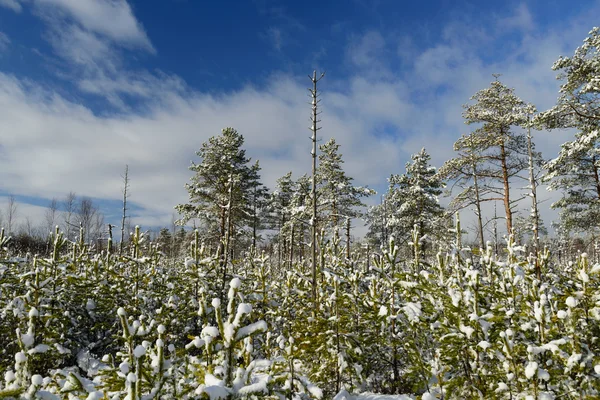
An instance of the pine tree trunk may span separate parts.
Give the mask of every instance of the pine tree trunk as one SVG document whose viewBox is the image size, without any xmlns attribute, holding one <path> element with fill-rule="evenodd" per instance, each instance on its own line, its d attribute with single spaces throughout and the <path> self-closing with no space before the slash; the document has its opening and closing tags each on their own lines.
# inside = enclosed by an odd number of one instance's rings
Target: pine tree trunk
<svg viewBox="0 0 600 400">
<path fill-rule="evenodd" d="M 592 158 L 592 166 L 594 174 L 594 177 L 596 185 L 597 194 L 599 199 L 600 199 L 600 180 L 598 168 L 596 165 L 596 158 L 594 155 Z"/>
<path fill-rule="evenodd" d="M 346 235 L 346 256 L 349 261 L 351 255 L 350 246 L 350 241 L 351 223 L 350 218 L 347 218 Z"/>
<path fill-rule="evenodd" d="M 510 192 L 508 171 L 506 150 L 505 146 L 504 141 L 500 145 L 500 152 L 502 169 L 504 192 L 503 201 L 504 203 L 506 219 L 507 233 L 509 236 L 512 232 L 513 225 L 512 220 L 512 212 L 510 202 Z M 499 132 L 504 136 L 504 131 Z"/>
<path fill-rule="evenodd" d="M 485 250 L 485 245 L 483 227 L 481 207 L 481 203 L 479 189 L 477 173 L 475 163 L 473 163 L 473 173 L 474 181 L 475 197 L 475 201 L 478 223 L 478 228 L 480 248 Z"/>
</svg>

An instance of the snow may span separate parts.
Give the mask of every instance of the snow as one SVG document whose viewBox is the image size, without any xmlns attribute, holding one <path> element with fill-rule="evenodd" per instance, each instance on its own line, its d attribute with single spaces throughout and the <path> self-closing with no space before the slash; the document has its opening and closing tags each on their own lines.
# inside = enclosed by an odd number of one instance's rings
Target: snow
<svg viewBox="0 0 600 400">
<path fill-rule="evenodd" d="M 217 327 L 211 326 L 207 326 L 202 330 L 201 335 L 203 337 L 210 337 L 215 338 L 219 336 L 219 331 Z"/>
<path fill-rule="evenodd" d="M 88 299 L 86 303 L 86 309 L 89 311 L 91 311 L 95 309 L 96 308 L 96 304 L 95 303 L 92 299 Z"/>
<path fill-rule="evenodd" d="M 128 362 L 122 362 L 119 366 L 121 373 L 125 374 L 129 373 L 130 369 L 130 366 Z"/>
<path fill-rule="evenodd" d="M 528 380 L 529 379 L 530 379 L 536 375 L 538 370 L 538 363 L 534 361 L 532 361 L 528 363 L 525 369 L 525 374 Z"/>
<path fill-rule="evenodd" d="M 411 302 L 407 303 L 403 306 L 403 310 L 407 317 L 410 323 L 411 322 L 418 322 L 420 317 L 422 314 L 421 303 L 416 303 Z"/>
<path fill-rule="evenodd" d="M 21 336 L 21 340 L 24 346 L 27 348 L 31 347 L 34 343 L 34 336 L 30 334 L 22 334 Z"/>
<path fill-rule="evenodd" d="M 43 384 L 43 377 L 40 375 L 36 374 L 31 377 L 31 381 L 33 385 L 40 386 Z"/>
<path fill-rule="evenodd" d="M 161 324 L 162 325 L 159 325 L 157 329 L 158 333 L 162 335 L 163 334 L 164 334 L 166 330 L 165 326 Z"/>
<path fill-rule="evenodd" d="M 139 345 L 134 349 L 133 353 L 136 358 L 140 358 L 144 356 L 146 354 L 146 350 L 144 346 L 140 345 Z"/>
<path fill-rule="evenodd" d="M 235 341 L 238 341 L 246 337 L 253 335 L 258 332 L 266 332 L 268 328 L 266 322 L 261 320 L 241 328 L 237 332 L 235 337 Z"/>
<path fill-rule="evenodd" d="M 241 281 L 240 279 L 236 277 L 237 278 L 232 279 L 230 283 L 230 287 L 236 290 L 240 288 L 241 286 Z"/>
<path fill-rule="evenodd" d="M 16 378 L 15 374 L 13 371 L 9 370 L 5 372 L 4 376 L 5 382 L 9 383 L 15 380 Z"/>
<path fill-rule="evenodd" d="M 478 346 L 482 348 L 483 350 L 487 350 L 492 345 L 489 342 L 485 341 L 480 341 L 478 344 Z"/>
<path fill-rule="evenodd" d="M 30 349 L 27 353 L 31 355 L 37 353 L 44 353 L 50 349 L 50 348 L 48 345 L 44 344 L 38 344 L 40 345 L 36 345 L 33 349 Z"/>
<path fill-rule="evenodd" d="M 22 352 L 17 352 L 15 355 L 15 360 L 17 364 L 23 363 L 26 362 L 27 358 L 24 352 L 20 351 Z"/>
<path fill-rule="evenodd" d="M 472 327 L 468 326 L 460 325 L 459 330 L 466 335 L 468 339 L 470 339 L 475 330 Z"/>
<path fill-rule="evenodd" d="M 29 317 L 31 318 L 40 316 L 38 310 L 34 307 L 32 307 L 29 312 Z"/>
<path fill-rule="evenodd" d="M 211 303 L 213 308 L 215 308 L 215 309 L 220 307 L 221 303 L 220 299 L 216 298 L 213 298 Z"/>
<path fill-rule="evenodd" d="M 576 305 L 576 299 L 571 296 L 569 296 L 566 300 L 566 305 L 570 308 L 574 308 Z"/>
<path fill-rule="evenodd" d="M 120 317 L 124 317 L 126 316 L 126 312 L 124 308 L 123 307 L 119 307 L 117 311 L 117 313 Z"/>
<path fill-rule="evenodd" d="M 252 305 L 247 303 L 241 303 L 243 304 L 239 304 L 238 307 L 237 313 L 240 314 L 250 314 L 252 310 Z"/>
<path fill-rule="evenodd" d="M 94 392 L 90 392 L 87 397 L 86 400 L 100 400 L 104 397 L 104 393 L 100 391 L 92 391 Z"/>
<path fill-rule="evenodd" d="M 253 384 L 245 386 L 240 388 L 237 392 L 240 395 L 247 395 L 259 393 L 265 393 L 265 395 L 268 391 L 267 382 L 266 378 L 261 380 Z"/>
<path fill-rule="evenodd" d="M 137 377 L 135 373 L 131 372 L 127 375 L 127 381 L 131 383 L 135 383 L 137 381 Z"/>
<path fill-rule="evenodd" d="M 376 394 L 368 392 L 361 393 L 357 394 L 351 394 L 345 390 L 341 390 L 337 395 L 333 397 L 333 400 L 415 400 L 415 397 L 410 395 L 388 395 Z M 436 397 L 430 397 L 429 399 L 434 399 Z M 428 399 L 428 397 L 423 397 L 423 399 Z"/>
</svg>

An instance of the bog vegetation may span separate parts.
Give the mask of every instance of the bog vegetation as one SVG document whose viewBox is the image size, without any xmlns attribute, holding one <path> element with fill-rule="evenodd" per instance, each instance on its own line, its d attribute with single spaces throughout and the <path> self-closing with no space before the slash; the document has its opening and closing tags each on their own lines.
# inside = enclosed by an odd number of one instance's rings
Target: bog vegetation
<svg viewBox="0 0 600 400">
<path fill-rule="evenodd" d="M 437 171 L 425 149 L 412 156 L 404 174 L 392 174 L 382 202 L 365 212 L 364 198 L 375 194 L 370 188 L 355 186 L 344 170 L 339 145 L 332 139 L 317 148 L 319 94 L 316 73 L 312 76 L 313 174 L 293 178 L 291 171 L 280 178 L 271 192 L 260 181 L 260 164 L 245 156 L 243 135 L 228 127 L 201 146 L 188 184 L 189 202 L 176 206 L 180 225 L 194 228 L 163 228 L 157 236 L 126 225 L 128 179 L 126 171 L 121 240 L 113 239 L 113 225 L 106 230 L 100 212 L 91 200 L 70 194 L 61 206 L 55 200 L 47 210 L 48 235 L 35 236 L 30 221 L 15 235 L 17 204 L 12 197 L 5 212 L 0 244 L 0 398 L 53 399 L 326 399 L 364 392 L 404 394 L 416 399 L 583 399 L 600 397 L 600 270 L 595 237 L 600 221 L 600 182 L 598 152 L 600 30 L 594 28 L 572 57 L 562 57 L 553 65 L 563 83 L 556 107 L 539 113 L 496 77 L 489 87 L 477 92 L 465 107 L 464 121 L 475 129 L 455 142 L 456 155 Z M 534 148 L 532 129 L 573 128 L 576 134 L 549 163 Z M 536 194 L 542 184 L 563 194 L 552 206 L 560 210 L 557 238 L 546 237 Z M 369 232 L 361 241 L 353 237 L 353 227 L 361 218 L 369 222 Z M 457 213 L 475 211 L 473 230 L 462 228 Z M 453 198 L 446 209 L 437 200 L 445 191 Z M 488 213 L 488 204 L 499 203 L 500 212 Z"/>
</svg>

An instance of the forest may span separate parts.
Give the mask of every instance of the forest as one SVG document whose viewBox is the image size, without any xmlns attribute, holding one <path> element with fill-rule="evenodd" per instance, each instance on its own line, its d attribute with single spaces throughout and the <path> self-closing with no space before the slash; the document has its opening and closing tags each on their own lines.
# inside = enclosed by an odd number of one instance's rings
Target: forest
<svg viewBox="0 0 600 400">
<path fill-rule="evenodd" d="M 478 399 L 591 399 L 600 397 L 600 270 L 597 233 L 600 220 L 599 130 L 600 112 L 600 28 L 594 28 L 570 57 L 559 57 L 552 67 L 562 84 L 554 108 L 539 111 L 494 75 L 489 86 L 466 98 L 462 117 L 470 133 L 462 135 L 447 152 L 452 157 L 436 169 L 425 147 L 408 161 L 404 172 L 390 174 L 388 190 L 374 203 L 375 190 L 355 184 L 345 171 L 341 147 L 322 130 L 319 85 L 324 75 L 310 74 L 310 132 L 306 162 L 312 173 L 299 176 L 287 171 L 270 189 L 261 182 L 261 164 L 247 156 L 242 133 L 229 126 L 202 144 L 189 168 L 188 202 L 176 205 L 173 225 L 151 233 L 128 223 L 129 169 L 123 175 L 123 212 L 119 227 L 106 222 L 94 200 L 69 193 L 64 200 L 53 200 L 37 230 L 29 219 L 17 228 L 18 203 L 12 196 L 2 214 L 0 240 L 0 398 L 49 399 Z M 571 137 L 551 159 L 536 150 L 533 132 L 564 129 Z M 553 234 L 543 222 L 539 211 L 548 206 L 559 211 L 559 220 L 552 222 Z M 550 205 L 538 201 L 540 190 L 557 191 L 561 197 Z M 356 231 L 364 220 L 369 228 L 363 236 Z"/>
</svg>

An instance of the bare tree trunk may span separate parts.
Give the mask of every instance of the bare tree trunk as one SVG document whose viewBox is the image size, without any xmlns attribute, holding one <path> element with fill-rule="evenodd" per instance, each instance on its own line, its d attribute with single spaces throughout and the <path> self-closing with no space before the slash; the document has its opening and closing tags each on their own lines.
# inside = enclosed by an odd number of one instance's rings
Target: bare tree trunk
<svg viewBox="0 0 600 400">
<path fill-rule="evenodd" d="M 71 220 L 73 214 L 75 210 L 75 206 L 76 196 L 74 192 L 69 192 L 65 199 L 64 204 L 65 213 L 64 218 L 66 237 L 69 240 L 71 240 L 71 229 L 73 225 Z"/>
<path fill-rule="evenodd" d="M 317 295 L 317 209 L 316 180 L 317 154 L 317 131 L 321 128 L 316 125 L 321 121 L 318 118 L 318 102 L 319 104 L 317 85 L 318 81 L 323 78 L 324 74 L 317 78 L 317 73 L 313 70 L 313 76 L 309 77 L 314 86 L 310 89 L 312 100 L 312 113 L 311 120 L 312 124 L 311 128 L 312 134 L 311 141 L 312 139 L 312 188 L 311 192 L 312 200 L 312 212 L 311 227 L 312 241 L 311 245 L 312 255 L 312 297 L 313 303 L 316 303 Z"/>
<path fill-rule="evenodd" d="M 125 172 L 123 178 L 124 187 L 123 194 L 123 209 L 121 225 L 121 235 L 119 247 L 119 255 L 122 255 L 123 253 L 125 234 L 125 226 L 127 207 L 128 189 L 129 185 L 128 176 L 128 165 L 126 165 Z"/>
<path fill-rule="evenodd" d="M 289 269 L 291 270 L 293 265 L 294 245 L 294 241 L 295 227 L 293 223 L 292 224 L 291 229 L 290 246 L 289 265 Z"/>
<path fill-rule="evenodd" d="M 533 150 L 530 119 L 528 121 L 528 132 L 527 136 L 528 142 L 528 153 L 529 173 L 530 187 L 532 200 L 533 227 L 535 262 L 535 267 L 538 280 L 541 280 L 541 266 L 539 262 L 539 214 L 537 198 L 536 183 L 534 169 L 533 154 Z"/>
<path fill-rule="evenodd" d="M 221 298 L 224 294 L 227 269 L 227 265 L 229 253 L 229 247 L 231 232 L 231 215 L 233 195 L 233 174 L 230 174 L 229 189 L 229 195 L 227 207 L 227 215 L 226 230 L 224 248 L 222 272 L 222 279 Z"/>
<path fill-rule="evenodd" d="M 8 198 L 7 208 L 6 213 L 7 221 L 8 235 L 11 235 L 13 232 L 13 226 L 16 220 L 18 211 L 18 205 L 14 196 L 10 195 Z"/>
</svg>

